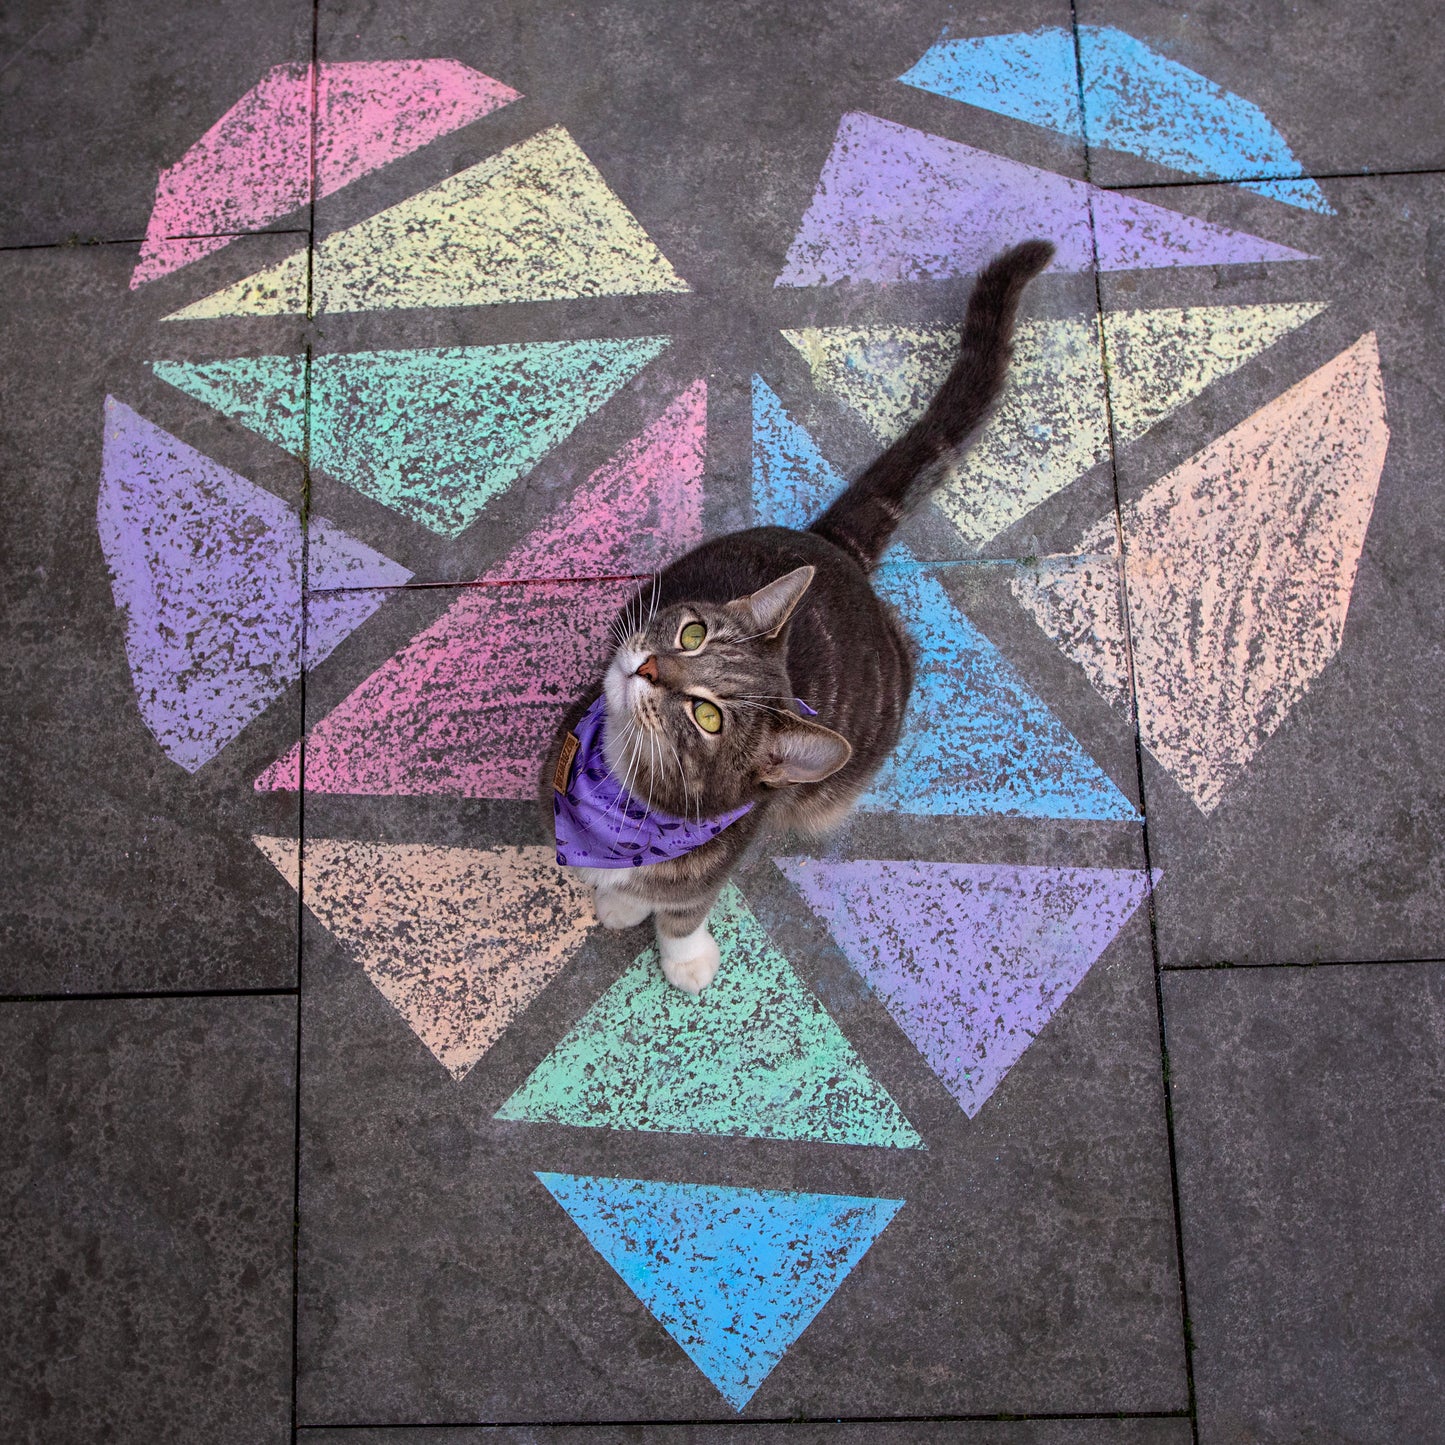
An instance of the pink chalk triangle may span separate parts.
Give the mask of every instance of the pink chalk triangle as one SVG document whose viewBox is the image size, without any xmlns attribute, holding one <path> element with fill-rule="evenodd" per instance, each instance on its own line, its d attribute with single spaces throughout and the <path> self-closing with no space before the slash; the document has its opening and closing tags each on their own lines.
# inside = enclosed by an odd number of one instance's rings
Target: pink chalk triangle
<svg viewBox="0 0 1445 1445">
<path fill-rule="evenodd" d="M 562 714 L 599 676 L 606 656 L 608 627 L 632 585 L 624 580 L 470 586 L 444 614 L 380 667 L 311 731 L 305 743 L 307 792 L 377 795 L 442 795 L 523 799 L 536 794 L 543 762 Z M 299 784 L 299 750 L 295 747 L 255 781 L 257 791 L 295 789 Z"/>
<path fill-rule="evenodd" d="M 308 64 L 275 66 L 159 177 L 154 206 L 131 287 L 156 279 L 228 244 L 239 233 L 260 229 L 308 203 L 311 160 L 312 72 Z M 516 91 L 451 59 L 415 61 L 354 62 L 321 65 L 317 79 L 316 192 L 319 197 L 519 97 Z"/>
<path fill-rule="evenodd" d="M 567 503 L 485 575 L 484 581 L 635 576 L 655 571 L 700 542 L 702 535 L 702 477 L 705 459 L 706 415 L 706 382 L 700 379 L 675 399 L 663 414 L 578 487 Z"/>
</svg>

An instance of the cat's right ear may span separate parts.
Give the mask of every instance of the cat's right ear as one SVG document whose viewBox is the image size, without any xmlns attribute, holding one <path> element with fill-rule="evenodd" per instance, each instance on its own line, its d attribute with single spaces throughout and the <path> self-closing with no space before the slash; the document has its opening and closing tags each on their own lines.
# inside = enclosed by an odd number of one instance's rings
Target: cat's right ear
<svg viewBox="0 0 1445 1445">
<path fill-rule="evenodd" d="M 749 620 L 749 633 L 771 639 L 777 637 L 815 577 L 815 568 L 809 564 L 799 567 L 743 598 L 730 603 L 730 607 L 745 612 Z"/>
</svg>

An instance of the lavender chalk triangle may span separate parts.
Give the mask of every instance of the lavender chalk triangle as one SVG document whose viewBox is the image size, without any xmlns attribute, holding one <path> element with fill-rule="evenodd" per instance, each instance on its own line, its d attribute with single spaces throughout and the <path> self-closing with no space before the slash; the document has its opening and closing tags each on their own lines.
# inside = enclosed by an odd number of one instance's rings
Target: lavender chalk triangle
<svg viewBox="0 0 1445 1445">
<path fill-rule="evenodd" d="M 863 860 L 837 863 L 805 858 L 774 859 L 970 1118 L 976 1114 L 1142 902 L 1147 890 L 1142 871 Z"/>
<path fill-rule="evenodd" d="M 1312 259 L 1305 253 L 930 134 L 857 112 L 844 115 L 811 203 L 790 248 L 776 286 L 917 282 L 975 273 L 998 251 L 1032 237 L 1047 237 L 1057 246 L 1051 271 L 1080 272 Z"/>
<path fill-rule="evenodd" d="M 139 708 L 147 726 L 171 759 L 193 773 L 226 745 L 300 675 L 301 531 L 298 515 L 286 502 L 196 451 L 113 398 L 107 399 L 97 523 L 117 605 L 126 615 L 126 648 Z M 326 574 L 402 582 L 411 574 L 323 520 L 315 519 L 312 534 Z M 307 662 L 320 659 L 380 605 L 384 592 L 364 591 L 315 617 Z"/>
</svg>

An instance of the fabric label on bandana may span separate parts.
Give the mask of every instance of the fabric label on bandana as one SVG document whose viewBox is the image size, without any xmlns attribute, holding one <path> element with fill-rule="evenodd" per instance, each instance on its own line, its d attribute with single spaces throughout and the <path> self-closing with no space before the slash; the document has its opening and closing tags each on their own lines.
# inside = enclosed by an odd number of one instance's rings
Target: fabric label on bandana
<svg viewBox="0 0 1445 1445">
<path fill-rule="evenodd" d="M 605 695 L 588 709 L 563 748 L 554 777 L 554 814 L 558 864 L 607 868 L 637 867 L 679 857 L 703 845 L 751 810 L 752 802 L 714 818 L 695 820 L 678 818 L 648 807 L 625 791 L 609 770 L 604 753 Z M 570 764 L 570 778 L 565 775 L 564 759 Z"/>
</svg>

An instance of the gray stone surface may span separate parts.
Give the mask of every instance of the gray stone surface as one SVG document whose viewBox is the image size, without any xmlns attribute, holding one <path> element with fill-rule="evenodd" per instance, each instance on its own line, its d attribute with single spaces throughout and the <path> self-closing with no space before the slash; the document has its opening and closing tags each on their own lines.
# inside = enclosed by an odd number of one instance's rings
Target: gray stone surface
<svg viewBox="0 0 1445 1445">
<path fill-rule="evenodd" d="M 200 1440 L 256 1445 L 289 1439 L 295 1014 L 293 998 L 12 1003 L 0 1006 L 0 1145 L 4 1163 L 3 1299 L 0 1303 L 0 1412 L 7 1439 L 26 1442 Z"/>
<path fill-rule="evenodd" d="M 84 0 L 16 0 L 0 20 L 0 188 L 7 198 L 0 245 L 54 245 L 70 238 L 137 241 L 145 235 L 158 172 L 171 165 L 272 65 L 309 61 L 313 8 L 302 0 L 231 0 L 203 7 L 177 7 L 154 0 L 133 0 L 97 7 Z"/>
<path fill-rule="evenodd" d="M 1445 973 L 1436 965 L 1192 971 L 1165 976 L 1164 991 L 1201 1443 L 1429 1440 L 1439 1436 L 1438 1402 L 1445 1366 L 1438 1217 L 1442 1190 L 1441 1039 L 1445 1026 Z"/>
<path fill-rule="evenodd" d="M 1432 60 L 1445 38 L 1440 10 L 1428 4 L 1376 7 L 1331 0 L 1305 7 L 1278 0 L 1242 5 L 1217 4 L 1183 9 L 1164 0 L 1078 0 L 1077 17 L 1081 24 L 1119 27 L 1169 58 L 1261 107 L 1310 176 L 1439 167 L 1445 160 L 1445 109 Z M 1121 152 L 1094 150 L 1089 171 L 1094 182 L 1113 186 L 1168 181 L 1170 171 Z M 1337 187 L 1325 180 L 1323 189 L 1332 201 Z"/>
<path fill-rule="evenodd" d="M 105 398 L 109 393 L 215 460 L 281 495 L 300 500 L 300 467 L 260 439 L 174 392 L 151 375 L 144 362 L 167 351 L 167 335 L 127 288 L 129 253 L 122 247 L 13 251 L 1 255 L 5 366 L 0 464 L 6 560 L 0 575 L 0 735 L 8 782 L 0 812 L 8 876 L 0 909 L 0 994 L 291 986 L 296 974 L 295 906 L 247 839 L 251 831 L 296 831 L 296 797 L 252 793 L 250 778 L 300 731 L 300 688 L 296 686 L 194 775 L 166 757 L 141 718 L 126 654 L 125 632 L 96 530 Z"/>
<path fill-rule="evenodd" d="M 1144 782 L 1153 861 L 1169 878 L 1158 899 L 1159 944 L 1164 965 L 1440 957 L 1445 948 L 1445 857 L 1436 820 L 1445 814 L 1445 615 L 1435 562 L 1445 541 L 1445 501 L 1438 483 L 1438 459 L 1445 436 L 1437 390 L 1445 355 L 1438 318 L 1444 296 L 1435 223 L 1445 192 L 1438 176 L 1380 178 L 1337 183 L 1338 217 L 1302 217 L 1277 235 L 1320 259 L 1260 270 L 1159 272 L 1102 278 L 1106 308 L 1325 300 L 1327 310 L 1118 454 L 1120 492 L 1126 501 L 1368 333 L 1377 335 L 1391 438 L 1338 652 L 1207 817 L 1146 752 Z M 1251 226 L 1257 203 L 1230 187 L 1193 187 L 1150 196 L 1227 225 Z"/>
</svg>

